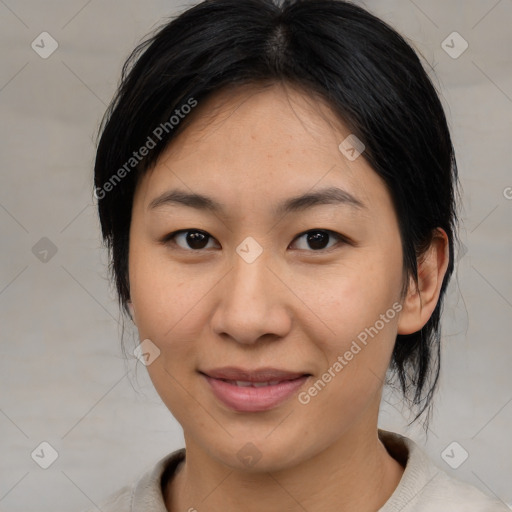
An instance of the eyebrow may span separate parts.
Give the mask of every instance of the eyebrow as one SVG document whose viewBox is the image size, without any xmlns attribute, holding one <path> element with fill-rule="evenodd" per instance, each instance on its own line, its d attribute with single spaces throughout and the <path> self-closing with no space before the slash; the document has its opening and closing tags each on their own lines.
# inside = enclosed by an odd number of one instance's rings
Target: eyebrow
<svg viewBox="0 0 512 512">
<path fill-rule="evenodd" d="M 280 203 L 275 210 L 275 214 L 279 216 L 286 213 L 302 211 L 319 205 L 336 204 L 346 205 L 356 209 L 362 209 L 367 208 L 361 201 L 345 190 L 335 187 L 331 187 L 312 192 L 307 193 L 287 199 Z M 148 209 L 153 210 L 166 205 L 180 205 L 221 214 L 225 211 L 223 205 L 212 198 L 198 193 L 191 193 L 176 189 L 165 192 L 151 201 L 148 206 Z"/>
</svg>

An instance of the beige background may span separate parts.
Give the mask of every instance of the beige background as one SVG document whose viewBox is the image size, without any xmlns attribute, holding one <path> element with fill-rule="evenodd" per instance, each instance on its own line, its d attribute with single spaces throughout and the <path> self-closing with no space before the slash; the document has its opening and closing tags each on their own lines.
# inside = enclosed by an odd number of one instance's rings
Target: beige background
<svg viewBox="0 0 512 512">
<path fill-rule="evenodd" d="M 169 1 L 70 1 L 0 0 L 0 115 L 1 175 L 0 204 L 1 263 L 0 274 L 1 353 L 0 362 L 0 511 L 77 511 L 90 507 L 152 465 L 158 458 L 183 445 L 181 429 L 154 392 L 144 367 L 134 359 L 124 362 L 121 351 L 119 317 L 114 296 L 106 278 L 106 256 L 101 246 L 92 192 L 93 141 L 102 115 L 115 89 L 123 62 L 135 44 L 166 17 L 188 4 Z M 512 0 L 366 0 L 366 6 L 402 31 L 434 67 L 455 140 L 464 193 L 463 228 L 461 235 L 465 246 L 458 261 L 457 278 L 450 290 L 444 322 L 443 376 L 428 440 L 418 428 L 407 430 L 395 396 L 388 396 L 382 408 L 381 426 L 404 433 L 423 444 L 438 466 L 512 505 L 512 379 L 510 368 L 512 349 L 512 180 L 510 149 L 512 130 Z M 30 46 L 42 31 L 48 31 L 60 46 L 48 59 L 42 59 Z M 457 470 L 447 466 L 440 453 L 455 440 L 470 456 Z M 59 456 L 48 469 L 41 469 L 30 456 L 42 441 L 49 442 Z M 467 50 L 455 60 L 440 45 L 455 30 L 470 44 Z M 41 250 L 49 247 L 46 236 L 58 252 L 41 262 Z M 137 341 L 128 335 L 127 342 L 131 347 Z"/>
</svg>

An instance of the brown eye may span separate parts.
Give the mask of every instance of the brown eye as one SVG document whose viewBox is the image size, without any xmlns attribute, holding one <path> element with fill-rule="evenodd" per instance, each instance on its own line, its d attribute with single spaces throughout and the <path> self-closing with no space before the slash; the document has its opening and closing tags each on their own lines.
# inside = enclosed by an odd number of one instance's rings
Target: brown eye
<svg viewBox="0 0 512 512">
<path fill-rule="evenodd" d="M 183 230 L 177 231 L 166 236 L 163 243 L 167 243 L 171 242 L 186 250 L 193 250 L 198 251 L 207 248 L 208 242 L 211 240 L 215 240 L 209 234 L 201 230 L 195 229 L 191 229 L 187 230 Z"/>
<path fill-rule="evenodd" d="M 316 230 L 310 230 L 298 236 L 296 240 L 304 239 L 305 245 L 303 242 L 302 247 L 297 247 L 301 250 L 310 250 L 317 251 L 329 249 L 341 241 L 344 242 L 346 238 L 341 235 L 332 231 L 328 230 L 314 229 Z M 329 245 L 330 238 L 334 238 L 336 243 Z"/>
</svg>

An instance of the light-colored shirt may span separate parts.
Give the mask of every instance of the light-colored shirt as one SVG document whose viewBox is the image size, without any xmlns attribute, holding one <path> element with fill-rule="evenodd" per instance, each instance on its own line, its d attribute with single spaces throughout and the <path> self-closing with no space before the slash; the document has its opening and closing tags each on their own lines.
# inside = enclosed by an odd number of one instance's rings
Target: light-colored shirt
<svg viewBox="0 0 512 512">
<path fill-rule="evenodd" d="M 488 496 L 474 486 L 456 479 L 434 464 L 423 450 L 412 440 L 399 434 L 379 429 L 377 433 L 390 455 L 403 465 L 405 469 L 398 486 L 385 504 L 377 512 L 510 512 L 510 508 L 497 498 Z M 168 455 L 157 462 L 155 466 L 148 471 L 132 484 L 124 487 L 111 496 L 99 507 L 104 512 L 167 512 L 164 501 L 162 486 L 162 481 L 170 480 L 180 462 L 184 460 L 187 451 L 183 448 Z"/>
</svg>

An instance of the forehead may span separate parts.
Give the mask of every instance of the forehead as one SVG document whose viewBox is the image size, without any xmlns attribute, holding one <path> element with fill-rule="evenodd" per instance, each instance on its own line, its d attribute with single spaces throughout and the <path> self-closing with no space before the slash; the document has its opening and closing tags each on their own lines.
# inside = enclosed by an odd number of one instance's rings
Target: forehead
<svg viewBox="0 0 512 512">
<path fill-rule="evenodd" d="M 250 85 L 219 91 L 199 104 L 185 120 L 185 125 L 160 156 L 155 166 L 142 179 L 146 207 L 158 196 L 177 185 L 191 193 L 221 197 L 223 202 L 231 203 L 235 206 L 264 201 L 270 206 L 280 200 L 320 188 L 337 186 L 364 202 L 375 201 L 375 195 L 386 193 L 383 182 L 361 156 L 352 162 L 340 150 L 340 144 L 351 134 L 322 98 L 314 94 L 284 84 L 271 84 L 264 87 Z"/>
<path fill-rule="evenodd" d="M 286 83 L 251 83 L 247 84 L 230 86 L 217 91 L 205 99 L 198 102 L 198 106 L 183 120 L 184 127 L 166 149 L 167 154 L 177 159 L 183 151 L 188 151 L 188 145 L 214 144 L 222 140 L 219 149 L 233 147 L 233 149 L 248 150 L 256 143 L 272 145 L 273 153 L 279 154 L 279 148 L 290 149 L 291 143 L 296 138 L 295 148 L 300 143 L 304 143 L 306 137 L 312 139 L 308 144 L 309 149 L 313 146 L 328 146 L 331 139 L 335 141 L 342 135 L 350 133 L 325 100 L 317 93 Z M 242 142 L 242 146 L 234 147 L 236 142 Z"/>
</svg>

